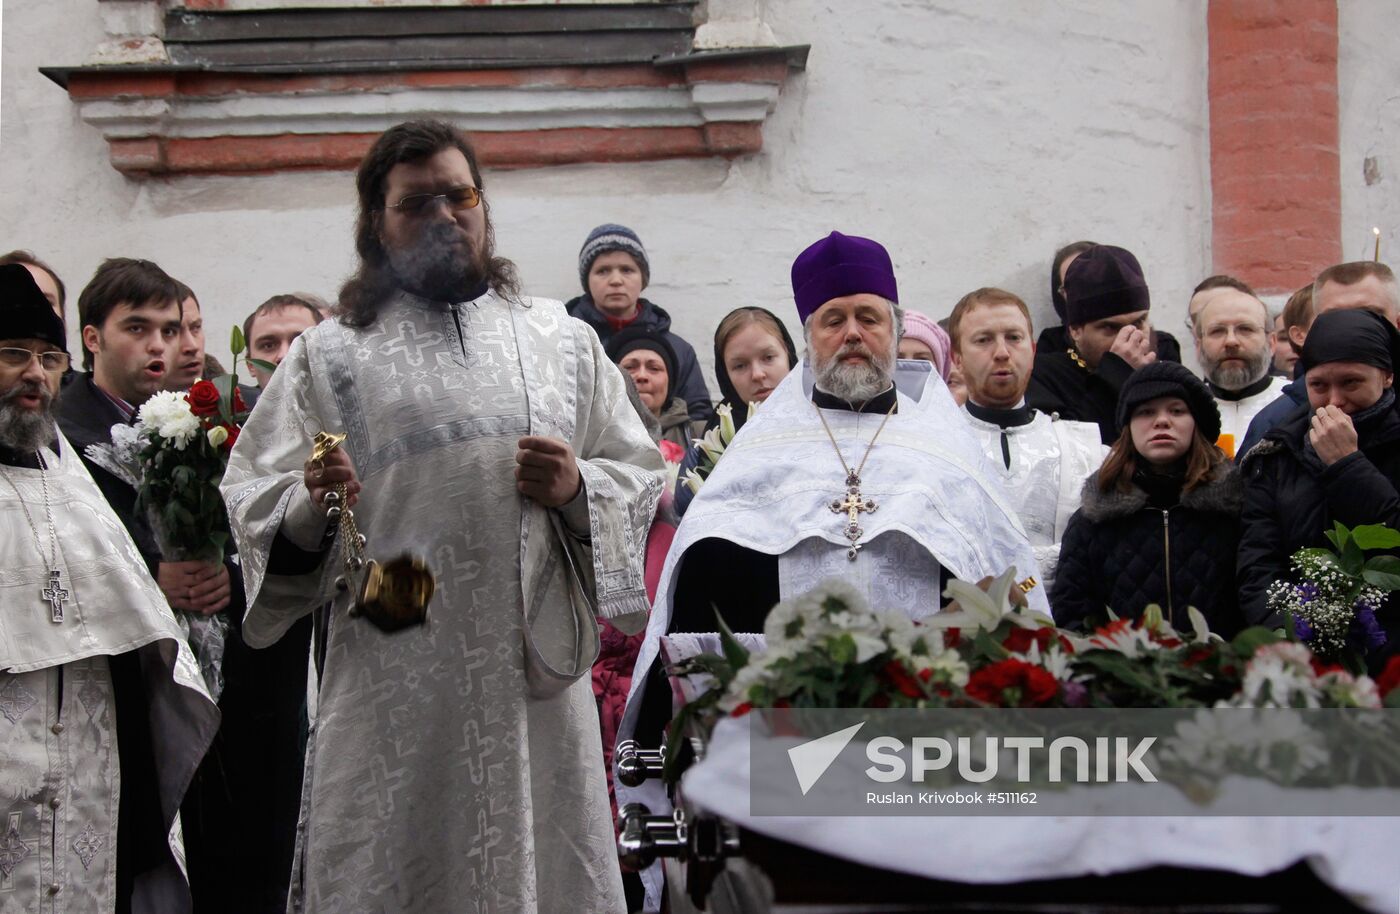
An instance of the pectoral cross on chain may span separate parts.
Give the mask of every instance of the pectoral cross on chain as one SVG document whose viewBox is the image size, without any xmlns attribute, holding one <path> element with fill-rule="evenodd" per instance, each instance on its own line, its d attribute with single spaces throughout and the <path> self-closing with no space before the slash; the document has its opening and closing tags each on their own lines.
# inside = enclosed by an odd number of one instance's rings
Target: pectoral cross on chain
<svg viewBox="0 0 1400 914">
<path fill-rule="evenodd" d="M 49 574 L 49 586 L 41 591 L 42 598 L 49 602 L 51 609 L 51 622 L 56 623 L 62 623 L 64 619 L 63 603 L 69 599 L 69 591 L 62 588 L 60 580 L 60 572 L 52 569 Z"/>
<path fill-rule="evenodd" d="M 860 512 L 873 513 L 879 508 L 874 500 L 863 498 L 860 491 L 861 480 L 856 473 L 850 472 L 847 479 L 847 492 L 845 498 L 832 501 L 828 507 L 833 513 L 846 515 L 846 524 L 844 533 L 850 544 L 847 553 L 847 559 L 854 562 L 861 547 L 859 540 L 864 532 L 859 523 Z"/>
</svg>

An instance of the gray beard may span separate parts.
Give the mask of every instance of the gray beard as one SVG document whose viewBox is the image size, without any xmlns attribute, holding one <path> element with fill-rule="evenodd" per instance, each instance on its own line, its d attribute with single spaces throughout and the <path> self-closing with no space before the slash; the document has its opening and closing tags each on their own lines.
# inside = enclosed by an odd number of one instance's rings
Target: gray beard
<svg viewBox="0 0 1400 914">
<path fill-rule="evenodd" d="M 813 372 L 816 386 L 824 392 L 851 403 L 863 403 L 882 393 L 889 388 L 894 367 L 894 358 L 881 358 L 877 353 L 870 363 L 847 364 L 839 362 L 839 352 L 832 359 L 825 361 L 814 359 Z"/>
<path fill-rule="evenodd" d="M 1208 365 L 1206 371 L 1206 378 L 1219 389 L 1230 391 L 1237 391 L 1257 382 L 1268 374 L 1272 359 L 1269 351 L 1265 350 L 1240 368 L 1222 368 L 1220 364 Z"/>
<path fill-rule="evenodd" d="M 26 392 L 26 385 L 20 384 L 0 398 L 0 446 L 22 453 L 38 450 L 54 441 L 56 434 L 56 428 L 52 414 L 53 398 L 47 389 L 42 390 L 43 404 L 37 413 L 21 407 L 14 402 L 22 392 Z"/>
<path fill-rule="evenodd" d="M 484 260 L 468 247 L 457 243 L 461 231 L 452 225 L 437 223 L 423 231 L 411 245 L 394 248 L 386 247 L 385 252 L 391 271 L 403 287 L 424 298 L 439 301 L 463 301 L 479 286 L 485 277 Z"/>
</svg>

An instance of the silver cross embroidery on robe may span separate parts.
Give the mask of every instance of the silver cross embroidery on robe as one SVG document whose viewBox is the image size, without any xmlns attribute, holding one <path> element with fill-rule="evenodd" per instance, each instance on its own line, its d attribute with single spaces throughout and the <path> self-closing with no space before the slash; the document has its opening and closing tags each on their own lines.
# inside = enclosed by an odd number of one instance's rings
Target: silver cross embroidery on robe
<svg viewBox="0 0 1400 914">
<path fill-rule="evenodd" d="M 851 561 L 855 560 L 861 547 L 859 541 L 864 532 L 859 523 L 860 512 L 873 513 L 878 509 L 877 503 L 872 499 L 863 498 L 860 491 L 861 479 L 853 472 L 848 474 L 846 496 L 831 502 L 829 508 L 833 513 L 846 515 L 846 524 L 844 534 L 850 544 L 846 557 Z"/>
</svg>

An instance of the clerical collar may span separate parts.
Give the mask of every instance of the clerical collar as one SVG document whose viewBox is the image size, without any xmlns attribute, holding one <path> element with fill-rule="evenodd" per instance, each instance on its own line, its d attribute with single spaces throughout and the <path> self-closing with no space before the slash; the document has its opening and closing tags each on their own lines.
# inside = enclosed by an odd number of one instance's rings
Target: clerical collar
<svg viewBox="0 0 1400 914">
<path fill-rule="evenodd" d="M 29 469 L 41 469 L 42 466 L 35 451 L 18 451 L 0 444 L 0 465 Z"/>
<path fill-rule="evenodd" d="M 1266 390 L 1274 380 L 1272 376 L 1267 374 L 1256 382 L 1241 389 L 1233 391 L 1224 389 L 1207 380 L 1209 388 L 1216 399 L 1228 401 L 1238 401 L 1253 396 Z"/>
<path fill-rule="evenodd" d="M 1002 428 L 1017 427 L 1030 424 L 1034 420 L 1035 410 L 1025 404 L 1024 400 L 1016 407 L 1008 409 L 987 407 L 976 404 L 970 399 L 964 404 L 970 415 L 984 422 L 994 424 Z"/>
<path fill-rule="evenodd" d="M 821 390 L 814 386 L 812 393 L 812 403 L 820 408 L 849 411 L 859 413 L 874 413 L 885 414 L 897 410 L 897 390 L 892 383 L 886 391 L 860 404 L 852 403 Z"/>
</svg>

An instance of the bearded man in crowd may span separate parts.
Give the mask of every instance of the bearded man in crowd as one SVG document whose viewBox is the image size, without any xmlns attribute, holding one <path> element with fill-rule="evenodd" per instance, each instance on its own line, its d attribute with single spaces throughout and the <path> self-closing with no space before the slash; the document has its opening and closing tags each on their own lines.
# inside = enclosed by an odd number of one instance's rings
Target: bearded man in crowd
<svg viewBox="0 0 1400 914">
<path fill-rule="evenodd" d="M 490 214 L 473 148 L 445 122 L 419 121 L 396 125 L 378 138 L 357 171 L 359 272 L 341 289 L 339 316 L 302 332 L 269 382 L 232 455 L 223 488 L 243 564 L 249 604 L 243 635 L 252 646 L 272 644 L 299 618 L 333 599 L 320 639 L 324 646 L 294 900 L 303 911 L 622 911 L 624 902 L 602 765 L 598 718 L 588 673 L 600 647 L 595 614 L 635 632 L 647 614 L 642 549 L 662 485 L 663 462 L 628 400 L 623 379 L 588 326 L 568 317 L 561 303 L 521 295 L 512 263 L 495 255 Z M 345 570 L 327 512 L 351 507 L 371 558 L 417 552 L 437 579 L 430 623 L 389 633 L 348 614 L 359 584 L 338 595 L 333 581 Z M 308 459 L 312 434 L 345 433 L 344 443 L 317 463 Z M 342 484 L 347 502 L 327 498 Z"/>
<path fill-rule="evenodd" d="M 1218 443 L 1232 459 L 1256 415 L 1278 397 L 1289 382 L 1270 374 L 1273 356 L 1269 342 L 1269 317 L 1267 306 L 1240 280 L 1224 277 L 1233 281 L 1232 285 L 1220 284 L 1209 290 L 1209 296 L 1194 317 L 1194 332 L 1199 360 L 1209 388 L 1216 402 L 1221 418 L 1221 435 Z"/>
</svg>

